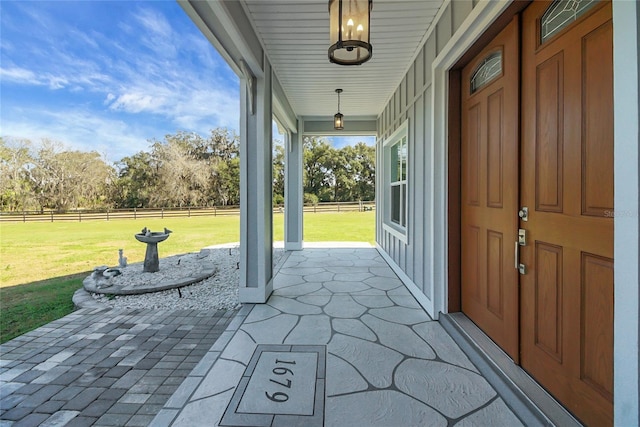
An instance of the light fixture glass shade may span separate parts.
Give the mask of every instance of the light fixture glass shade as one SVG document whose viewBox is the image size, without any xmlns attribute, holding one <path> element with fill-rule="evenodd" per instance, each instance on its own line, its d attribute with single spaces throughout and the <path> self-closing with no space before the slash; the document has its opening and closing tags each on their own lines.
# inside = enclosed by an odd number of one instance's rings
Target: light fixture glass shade
<svg viewBox="0 0 640 427">
<path fill-rule="evenodd" d="M 342 65 L 359 65 L 369 60 L 372 55 L 372 46 L 370 42 L 370 14 L 372 7 L 372 0 L 329 0 L 330 28 L 330 45 L 328 52 L 330 62 Z"/>
<path fill-rule="evenodd" d="M 343 116 L 340 112 L 340 95 L 343 91 L 343 89 L 339 88 L 338 88 L 334 90 L 337 94 L 338 100 L 338 107 L 337 112 L 334 116 L 334 129 L 337 130 L 343 130 L 344 126 L 344 121 Z"/>
</svg>

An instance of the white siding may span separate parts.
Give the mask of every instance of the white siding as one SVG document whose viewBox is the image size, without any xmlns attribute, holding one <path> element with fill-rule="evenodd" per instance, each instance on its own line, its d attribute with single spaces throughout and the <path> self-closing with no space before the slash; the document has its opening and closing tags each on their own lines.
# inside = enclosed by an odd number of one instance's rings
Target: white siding
<svg viewBox="0 0 640 427">
<path fill-rule="evenodd" d="M 432 65 L 437 55 L 447 43 L 456 29 L 460 27 L 473 8 L 472 0 L 460 0 L 445 3 L 434 24 L 435 26 L 421 48 L 412 64 L 378 119 L 378 164 L 383 165 L 383 143 L 405 120 L 409 119 L 409 165 L 408 188 L 409 203 L 408 210 L 408 240 L 406 244 L 382 229 L 382 213 L 377 216 L 377 243 L 429 301 L 433 299 L 433 284 L 429 283 L 432 249 L 431 213 L 433 209 L 431 195 L 427 193 L 433 185 L 432 178 L 432 125 L 431 121 L 432 89 Z M 377 200 L 383 200 L 382 196 L 383 174 L 379 172 L 377 186 Z M 389 208 L 381 205 L 381 209 Z"/>
<path fill-rule="evenodd" d="M 447 6 L 437 22 L 436 27 L 436 38 L 437 52 L 440 53 L 444 47 L 451 37 L 452 33 L 452 24 L 451 3 L 445 4 Z"/>
<path fill-rule="evenodd" d="M 468 1 L 455 1 L 451 3 L 452 7 L 452 28 L 454 33 L 461 26 L 464 20 L 471 12 L 473 8 L 473 3 Z"/>
</svg>

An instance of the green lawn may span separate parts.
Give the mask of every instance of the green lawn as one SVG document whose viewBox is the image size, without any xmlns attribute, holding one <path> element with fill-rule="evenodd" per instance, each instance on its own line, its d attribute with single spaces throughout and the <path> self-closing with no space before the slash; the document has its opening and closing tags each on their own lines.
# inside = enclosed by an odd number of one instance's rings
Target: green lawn
<svg viewBox="0 0 640 427">
<path fill-rule="evenodd" d="M 239 216 L 213 217 L 201 217 L 75 222 L 9 223 L 0 223 L 0 288 L 92 270 L 95 266 L 104 265 L 116 266 L 118 262 L 118 249 L 122 248 L 130 263 L 144 261 L 145 246 L 132 236 L 145 226 L 155 231 L 166 227 L 173 230 L 173 234 L 158 246 L 161 257 L 197 251 L 206 246 L 239 241 Z M 374 212 L 350 212 L 346 213 L 309 213 L 304 216 L 304 240 L 308 242 L 327 241 L 359 241 L 374 242 Z M 283 214 L 274 214 L 274 241 L 283 240 Z"/>
<path fill-rule="evenodd" d="M 160 257 L 198 251 L 205 246 L 239 241 L 239 217 L 202 217 L 75 222 L 33 223 L 0 223 L 0 343 L 72 312 L 71 296 L 81 285 L 82 280 L 95 266 L 102 265 L 116 266 L 118 262 L 118 249 L 122 248 L 129 263 L 143 262 L 145 246 L 132 236 L 146 226 L 155 232 L 166 227 L 174 231 L 166 242 L 158 244 Z M 374 244 L 374 212 L 350 212 L 346 213 L 309 213 L 304 215 L 304 240 L 308 242 L 329 241 L 364 241 Z M 274 240 L 283 241 L 283 214 L 274 214 Z"/>
<path fill-rule="evenodd" d="M 135 240 L 134 235 L 145 226 L 155 231 L 161 230 L 165 227 L 175 231 L 166 241 L 158 245 L 160 257 L 199 250 L 205 246 L 220 243 L 237 241 L 239 234 L 239 217 L 192 217 L 184 218 L 73 222 L 35 223 L 0 223 L 1 240 L 0 247 L 0 287 L 4 287 L 82 272 L 87 272 L 100 265 L 116 266 L 118 262 L 118 249 L 122 248 L 130 263 L 139 262 L 144 259 L 146 245 Z"/>
<path fill-rule="evenodd" d="M 0 344 L 13 338 L 66 315 L 72 312 L 74 308 L 72 301 L 73 293 L 82 286 L 82 280 L 87 276 L 83 273 L 41 281 L 23 285 L 0 289 Z"/>
</svg>

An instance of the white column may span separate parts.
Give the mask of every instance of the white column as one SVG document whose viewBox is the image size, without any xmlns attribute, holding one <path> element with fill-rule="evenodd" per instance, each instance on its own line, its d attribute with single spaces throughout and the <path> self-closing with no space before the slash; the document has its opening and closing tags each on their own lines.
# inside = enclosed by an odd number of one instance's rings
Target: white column
<svg viewBox="0 0 640 427">
<path fill-rule="evenodd" d="M 289 133 L 285 146 L 285 231 L 285 251 L 302 250 L 303 246 L 303 205 L 304 201 L 303 186 L 303 140 L 302 136 L 303 132 L 303 122 L 298 122 L 298 133 Z"/>
<path fill-rule="evenodd" d="M 241 221 L 240 244 L 240 281 L 239 298 L 242 303 L 265 303 L 273 290 L 272 278 L 273 274 L 272 257 L 273 238 L 272 215 L 272 148 L 271 67 L 265 57 L 264 74 L 258 78 L 253 77 L 247 67 L 243 67 L 243 77 L 241 81 L 240 166 L 240 201 Z"/>
<path fill-rule="evenodd" d="M 640 228 L 639 213 L 640 209 L 639 186 L 640 179 L 639 142 L 640 99 L 638 94 L 640 82 L 640 64 L 638 52 L 640 37 L 638 29 L 640 22 L 640 5 L 635 1 L 613 0 L 614 64 L 614 174 L 615 189 L 614 248 L 614 275 L 615 279 L 614 310 L 614 426 L 640 426 L 639 400 L 640 396 L 639 343 L 639 309 L 640 301 L 639 286 L 640 282 L 639 257 Z"/>
</svg>

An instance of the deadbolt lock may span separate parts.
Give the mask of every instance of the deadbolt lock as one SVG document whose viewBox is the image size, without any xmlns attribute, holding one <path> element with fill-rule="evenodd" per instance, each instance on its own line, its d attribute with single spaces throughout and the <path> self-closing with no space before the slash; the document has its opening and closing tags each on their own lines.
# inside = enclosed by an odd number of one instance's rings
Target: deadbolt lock
<svg viewBox="0 0 640 427">
<path fill-rule="evenodd" d="M 523 220 L 524 221 L 528 221 L 528 207 L 524 207 L 520 209 L 518 213 L 519 218 Z"/>
<path fill-rule="evenodd" d="M 526 230 L 521 228 L 521 229 L 518 230 L 518 244 L 521 246 L 525 246 L 526 244 Z"/>
</svg>

